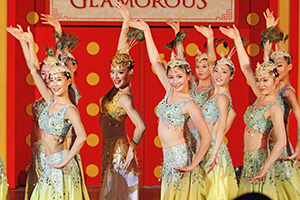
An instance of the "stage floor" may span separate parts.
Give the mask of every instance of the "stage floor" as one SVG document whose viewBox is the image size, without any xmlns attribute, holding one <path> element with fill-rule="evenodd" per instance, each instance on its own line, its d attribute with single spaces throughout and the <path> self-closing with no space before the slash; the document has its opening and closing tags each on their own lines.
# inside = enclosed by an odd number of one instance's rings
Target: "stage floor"
<svg viewBox="0 0 300 200">
<path fill-rule="evenodd" d="M 160 198 L 160 187 L 153 187 L 145 186 L 141 186 L 139 192 L 139 199 L 142 200 L 159 200 Z M 12 200 L 24 200 L 24 197 L 25 187 L 19 187 L 16 189 L 9 189 L 9 199 Z M 100 188 L 99 186 L 90 186 L 92 187 L 88 187 L 89 197 L 90 195 L 90 200 L 99 200 L 99 196 Z"/>
</svg>

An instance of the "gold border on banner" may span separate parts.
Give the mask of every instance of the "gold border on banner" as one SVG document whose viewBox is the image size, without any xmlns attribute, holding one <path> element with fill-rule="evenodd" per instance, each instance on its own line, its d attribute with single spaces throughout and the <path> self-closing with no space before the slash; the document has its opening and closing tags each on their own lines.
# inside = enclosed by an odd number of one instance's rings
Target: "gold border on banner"
<svg viewBox="0 0 300 200">
<path fill-rule="evenodd" d="M 165 22 L 166 18 L 180 19 L 181 22 L 198 22 L 221 23 L 234 23 L 236 18 L 236 4 L 238 0 L 119 0 L 127 5 L 131 13 L 132 18 L 142 18 L 147 21 L 156 22 Z M 114 10 L 113 6 L 116 0 L 71 0 L 67 1 L 63 0 L 48 0 L 48 5 L 49 13 L 54 16 L 60 21 L 71 22 L 77 21 L 98 22 L 120 22 L 123 20 L 119 13 Z"/>
</svg>

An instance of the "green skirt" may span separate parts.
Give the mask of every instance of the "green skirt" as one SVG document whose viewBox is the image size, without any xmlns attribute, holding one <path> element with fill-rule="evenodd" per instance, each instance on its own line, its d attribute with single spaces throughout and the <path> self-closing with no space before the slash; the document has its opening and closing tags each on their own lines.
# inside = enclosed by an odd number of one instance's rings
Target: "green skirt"
<svg viewBox="0 0 300 200">
<path fill-rule="evenodd" d="M 62 151 L 58 152 L 45 157 L 45 167 L 37 183 L 31 196 L 31 200 L 40 199 L 46 199 L 57 200 L 55 199 L 64 200 L 76 200 L 89 199 L 89 196 L 85 197 L 84 192 L 84 188 L 82 178 L 82 174 L 80 168 L 78 164 L 74 158 L 70 161 L 67 167 L 65 175 L 62 169 L 58 169 L 50 167 L 49 164 L 60 164 L 64 160 L 67 155 L 69 151 L 67 149 Z"/>
<path fill-rule="evenodd" d="M 261 148 L 259 149 L 247 152 L 244 152 L 244 159 L 243 163 L 244 163 L 243 171 L 239 186 L 238 195 L 242 195 L 248 193 L 261 193 L 267 196 L 273 200 L 278 200 L 277 195 L 275 179 L 275 170 L 273 165 L 269 168 L 267 174 L 266 173 L 264 184 L 261 179 L 259 183 L 255 182 L 255 181 L 249 184 L 248 182 L 250 178 L 254 178 L 264 165 L 265 162 L 268 156 L 268 150 L 265 148 Z"/>
<path fill-rule="evenodd" d="M 161 191 L 161 199 L 164 200 L 193 200 L 197 199 L 198 200 L 205 199 L 204 192 L 203 180 L 199 164 L 194 170 L 190 172 L 183 178 L 184 172 L 179 172 L 173 168 L 181 168 L 187 166 L 191 164 L 193 155 L 190 148 L 188 144 L 181 144 L 183 145 L 178 145 L 167 149 L 163 149 L 163 153 L 164 157 L 163 166 L 162 182 Z"/>
<path fill-rule="evenodd" d="M 214 199 L 222 200 L 226 200 L 233 199 L 236 197 L 238 189 L 236 177 L 231 158 L 227 147 L 223 141 L 219 149 L 218 156 L 219 160 L 223 167 L 219 166 L 220 165 L 215 165 L 214 169 L 208 174 L 209 165 L 211 161 L 214 144 L 215 137 L 213 135 L 213 140 L 211 143 L 202 163 L 203 167 L 205 171 L 203 177 L 205 182 L 204 186 L 206 199 L 211 200 L 216 200 Z"/>
<path fill-rule="evenodd" d="M 284 161 L 281 159 L 277 159 L 274 164 L 275 170 L 275 175 L 276 187 L 278 194 L 278 198 L 279 200 L 292 199 L 300 199 L 300 173 L 298 169 L 298 166 L 294 166 L 293 161 Z M 280 158 L 286 157 L 289 156 L 287 152 L 287 148 L 285 147 L 280 156 Z M 275 143 L 270 143 L 269 147 L 271 152 L 273 148 Z M 289 141 L 287 145 L 290 145 L 291 148 L 292 147 Z M 293 149 L 291 149 L 292 151 L 293 153 Z"/>
</svg>

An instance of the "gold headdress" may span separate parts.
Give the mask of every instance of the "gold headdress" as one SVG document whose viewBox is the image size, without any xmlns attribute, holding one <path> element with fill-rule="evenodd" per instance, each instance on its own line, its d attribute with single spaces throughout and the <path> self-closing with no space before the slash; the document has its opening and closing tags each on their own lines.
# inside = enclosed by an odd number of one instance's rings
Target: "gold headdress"
<svg viewBox="0 0 300 200">
<path fill-rule="evenodd" d="M 266 75 L 264 74 L 269 73 L 271 72 L 273 76 L 279 77 L 277 76 L 279 75 L 276 67 L 276 66 L 273 62 L 269 61 L 264 61 L 266 62 L 261 63 L 263 64 L 257 63 L 257 66 L 255 72 L 256 75 L 261 76 Z"/>
<path fill-rule="evenodd" d="M 233 72 L 236 70 L 234 65 L 231 59 L 231 57 L 235 52 L 235 47 L 233 47 L 233 48 L 229 54 L 227 58 L 226 58 L 223 53 L 222 51 L 221 58 L 221 59 L 217 61 L 217 64 L 222 65 L 227 65 L 232 69 L 232 73 Z"/>
<path fill-rule="evenodd" d="M 126 67 L 130 70 L 133 69 L 135 63 L 133 59 L 129 54 L 129 50 L 139 42 L 143 41 L 145 39 L 143 31 L 135 28 L 130 27 L 127 34 L 127 42 L 126 53 L 120 53 L 120 50 L 117 51 L 115 56 L 113 57 L 111 61 L 111 65 L 117 68 L 117 69 L 121 69 L 122 67 Z M 125 65 L 119 65 L 123 63 Z"/>
<path fill-rule="evenodd" d="M 117 51 L 115 56 L 112 58 L 111 63 L 113 67 L 114 65 L 117 69 L 121 69 L 123 67 L 127 67 L 129 69 L 133 69 L 134 65 L 134 61 L 132 57 L 127 53 L 121 53 L 118 51 Z M 124 63 L 124 65 L 119 65 L 123 63 Z"/>
<path fill-rule="evenodd" d="M 66 72 L 70 74 L 67 74 L 71 77 L 70 73 L 71 75 L 71 73 L 69 69 L 61 62 L 57 63 L 57 65 L 53 67 L 49 70 L 49 74 L 53 74 L 51 75 L 62 72 Z"/>
<path fill-rule="evenodd" d="M 202 53 L 198 48 L 197 51 L 197 55 L 195 59 L 196 61 L 200 61 L 204 59 L 207 59 L 208 57 L 206 53 Z"/>
<path fill-rule="evenodd" d="M 191 72 L 191 69 L 189 63 L 184 59 L 176 56 L 174 52 L 172 52 L 170 61 L 168 62 L 167 66 L 171 68 L 173 68 L 177 66 L 183 66 L 181 67 L 185 68 L 186 72 Z"/>
<path fill-rule="evenodd" d="M 288 58 L 291 60 L 292 60 L 292 56 L 282 48 L 283 49 L 278 49 L 278 47 L 276 44 L 276 51 L 274 51 L 271 55 L 271 60 L 272 58 L 275 62 L 277 60 L 275 59 L 287 57 Z"/>
</svg>

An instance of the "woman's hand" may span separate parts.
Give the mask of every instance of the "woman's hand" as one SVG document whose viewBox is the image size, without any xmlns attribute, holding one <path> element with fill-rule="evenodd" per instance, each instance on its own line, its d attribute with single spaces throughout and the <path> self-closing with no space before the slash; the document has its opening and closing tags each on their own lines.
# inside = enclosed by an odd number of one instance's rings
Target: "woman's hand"
<svg viewBox="0 0 300 200">
<path fill-rule="evenodd" d="M 23 31 L 22 27 L 19 25 L 17 25 L 18 28 L 10 26 L 11 27 L 5 27 L 5 28 L 7 31 L 8 32 L 12 35 L 17 39 L 21 41 L 24 41 L 24 38 L 22 37 Z"/>
<path fill-rule="evenodd" d="M 180 30 L 180 23 L 179 19 L 176 21 L 170 20 L 172 19 L 167 19 L 166 22 L 169 26 L 171 26 L 175 33 L 175 36 Z"/>
<path fill-rule="evenodd" d="M 294 165 L 294 166 L 298 166 L 297 165 L 299 158 L 299 154 L 298 153 L 294 153 L 290 156 L 281 158 L 283 160 L 289 160 L 293 161 Z"/>
<path fill-rule="evenodd" d="M 275 17 L 273 15 L 273 10 L 271 13 L 270 11 L 267 7 L 266 12 L 263 12 L 263 14 L 266 20 L 266 27 L 268 28 L 274 26 L 276 26 L 278 23 L 279 19 L 278 17 L 275 21 Z"/>
<path fill-rule="evenodd" d="M 257 179 L 262 179 L 262 183 L 264 183 L 266 174 L 267 172 L 267 170 L 262 170 L 254 177 L 249 179 L 248 183 L 250 184 L 251 183 L 254 181 L 258 183 L 259 183 L 261 182 Z"/>
<path fill-rule="evenodd" d="M 136 28 L 140 30 L 145 31 L 148 29 L 149 29 L 149 27 L 147 23 L 140 18 L 141 19 L 137 19 L 133 21 L 128 23 L 130 27 Z"/>
<path fill-rule="evenodd" d="M 233 40 L 235 40 L 241 37 L 240 36 L 240 35 L 238 30 L 234 24 L 233 27 L 229 27 L 229 25 L 227 28 L 221 27 L 219 28 L 222 33 L 227 36 Z"/>
<path fill-rule="evenodd" d="M 121 2 L 116 2 L 114 10 L 115 10 L 120 13 L 124 20 L 124 21 L 129 22 L 131 18 L 131 16 L 129 10 L 126 5 L 119 3 Z"/>
<path fill-rule="evenodd" d="M 210 163 L 208 166 L 209 169 L 208 170 L 207 174 L 209 174 L 212 170 L 213 172 L 213 168 L 216 167 L 214 166 L 218 164 L 220 167 L 223 167 L 219 160 L 217 155 L 213 155 Z"/>
<path fill-rule="evenodd" d="M 125 162 L 123 167 L 122 170 L 126 170 L 129 166 L 134 157 L 134 152 L 131 146 L 129 146 Z"/>
<path fill-rule="evenodd" d="M 66 170 L 68 165 L 68 163 L 65 163 L 63 162 L 59 164 L 53 164 L 53 163 L 48 165 L 50 166 L 50 167 L 58 169 L 62 169 L 64 173 L 65 174 L 66 174 Z"/>
<path fill-rule="evenodd" d="M 210 25 L 207 27 L 203 26 L 199 26 L 195 25 L 194 28 L 208 39 L 214 36 L 213 31 L 211 28 L 211 25 Z"/>
<path fill-rule="evenodd" d="M 47 24 L 52 26 L 56 29 L 58 28 L 60 29 L 61 27 L 59 22 L 54 16 L 50 15 L 41 14 L 42 18 L 41 16 L 41 20 L 43 20 L 42 24 Z"/>
<path fill-rule="evenodd" d="M 185 166 L 187 167 L 179 168 L 173 168 L 176 170 L 183 172 L 185 172 L 183 176 L 183 179 L 189 172 L 193 171 L 196 166 L 195 166 L 191 164 L 192 165 Z"/>
<path fill-rule="evenodd" d="M 32 32 L 31 33 L 30 28 L 28 25 L 27 30 L 29 32 L 23 32 L 22 34 L 22 38 L 27 42 L 30 44 L 33 44 L 34 42 L 34 40 Z"/>
</svg>

